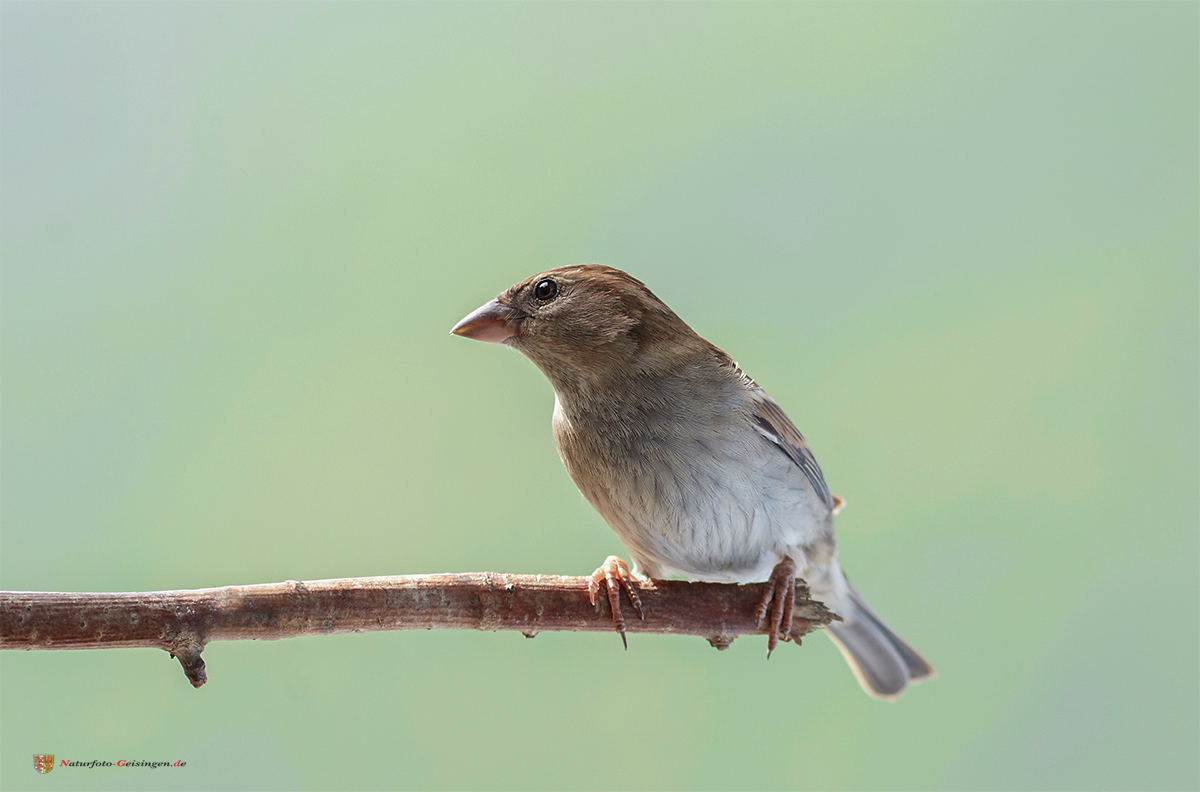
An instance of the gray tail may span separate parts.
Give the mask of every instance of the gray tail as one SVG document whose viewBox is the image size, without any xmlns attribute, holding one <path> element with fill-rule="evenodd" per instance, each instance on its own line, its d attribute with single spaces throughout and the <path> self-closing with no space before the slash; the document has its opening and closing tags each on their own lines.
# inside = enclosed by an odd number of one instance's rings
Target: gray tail
<svg viewBox="0 0 1200 792">
<path fill-rule="evenodd" d="M 936 669 L 908 644 L 891 630 L 888 626 L 871 608 L 847 580 L 846 584 L 851 606 L 846 613 L 839 614 L 845 621 L 831 623 L 827 628 L 830 636 L 841 651 L 864 691 L 875 699 L 894 700 L 902 694 L 910 682 L 917 683 L 936 676 Z"/>
</svg>

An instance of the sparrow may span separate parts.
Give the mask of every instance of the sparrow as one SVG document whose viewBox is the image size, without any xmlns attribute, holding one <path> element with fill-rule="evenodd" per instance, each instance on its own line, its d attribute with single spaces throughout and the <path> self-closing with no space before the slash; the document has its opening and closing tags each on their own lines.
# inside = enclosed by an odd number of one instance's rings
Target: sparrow
<svg viewBox="0 0 1200 792">
<path fill-rule="evenodd" d="M 589 593 L 594 605 L 601 586 L 606 590 L 617 631 L 625 638 L 619 595 L 624 589 L 638 615 L 643 614 L 635 580 L 677 576 L 698 582 L 769 583 L 754 615 L 769 624 L 768 655 L 789 636 L 797 577 L 806 581 L 812 594 L 842 618 L 827 628 L 865 692 L 878 699 L 895 700 L 909 684 L 934 677 L 935 668 L 888 627 L 845 578 L 837 554 L 832 518 L 842 502 L 832 494 L 810 447 L 787 415 L 726 353 L 697 334 L 641 282 L 615 267 L 590 264 L 550 269 L 515 284 L 461 320 L 451 331 L 454 335 L 503 344 L 524 354 L 546 375 L 556 395 L 551 430 L 561 459 L 578 489 L 615 532 L 631 556 L 632 568 L 613 555 L 590 578 Z"/>
</svg>

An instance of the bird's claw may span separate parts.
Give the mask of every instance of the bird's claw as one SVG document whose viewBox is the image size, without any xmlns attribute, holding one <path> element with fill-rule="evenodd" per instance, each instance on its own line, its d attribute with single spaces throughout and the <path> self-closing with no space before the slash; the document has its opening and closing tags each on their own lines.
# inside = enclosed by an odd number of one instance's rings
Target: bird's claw
<svg viewBox="0 0 1200 792">
<path fill-rule="evenodd" d="M 621 588 L 626 591 L 633 606 L 639 617 L 644 620 L 644 614 L 639 596 L 634 585 L 634 578 L 625 561 L 615 556 L 609 556 L 601 566 L 591 575 L 588 586 L 588 593 L 591 604 L 595 606 L 601 583 L 605 586 L 615 628 L 622 638 L 623 644 L 627 650 L 627 642 L 625 632 L 625 621 L 619 601 Z"/>
<path fill-rule="evenodd" d="M 775 566 L 767 583 L 767 588 L 762 597 L 755 613 L 757 624 L 761 627 L 765 619 L 770 616 L 768 639 L 768 660 L 780 641 L 786 641 L 790 637 L 794 608 L 796 567 L 793 560 L 786 557 Z"/>
</svg>

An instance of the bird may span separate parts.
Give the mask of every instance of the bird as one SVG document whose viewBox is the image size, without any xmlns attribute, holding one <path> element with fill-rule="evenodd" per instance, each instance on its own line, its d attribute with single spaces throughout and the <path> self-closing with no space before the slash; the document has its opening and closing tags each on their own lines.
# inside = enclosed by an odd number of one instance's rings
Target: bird
<svg viewBox="0 0 1200 792">
<path fill-rule="evenodd" d="M 547 376 L 555 395 L 551 432 L 562 462 L 576 486 L 618 536 L 633 564 L 611 555 L 588 580 L 592 604 L 605 588 L 616 629 L 625 641 L 625 622 L 618 596 L 624 589 L 635 611 L 644 618 L 636 581 L 680 577 L 694 581 L 768 584 L 754 615 L 769 627 L 767 657 L 790 635 L 796 580 L 802 577 L 812 594 L 841 618 L 826 628 L 866 694 L 893 701 L 912 683 L 935 677 L 936 669 L 883 621 L 844 576 L 838 557 L 832 518 L 843 502 L 832 494 L 808 443 L 776 402 L 744 372 L 728 354 L 696 333 L 643 283 L 620 269 L 594 263 L 553 268 L 519 281 L 456 323 L 451 334 L 504 345 L 523 353 Z"/>
</svg>

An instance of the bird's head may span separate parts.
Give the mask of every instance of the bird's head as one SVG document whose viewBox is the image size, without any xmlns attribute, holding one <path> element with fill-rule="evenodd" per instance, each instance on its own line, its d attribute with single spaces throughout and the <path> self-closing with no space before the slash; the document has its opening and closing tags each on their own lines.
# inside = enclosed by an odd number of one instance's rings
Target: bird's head
<svg viewBox="0 0 1200 792">
<path fill-rule="evenodd" d="M 459 322 L 451 331 L 455 335 L 504 344 L 522 352 L 541 368 L 555 386 L 600 382 L 636 372 L 655 371 L 678 363 L 681 350 L 702 350 L 709 346 L 641 282 L 619 269 L 590 264 L 562 267 L 542 272 L 515 284 Z"/>
</svg>

